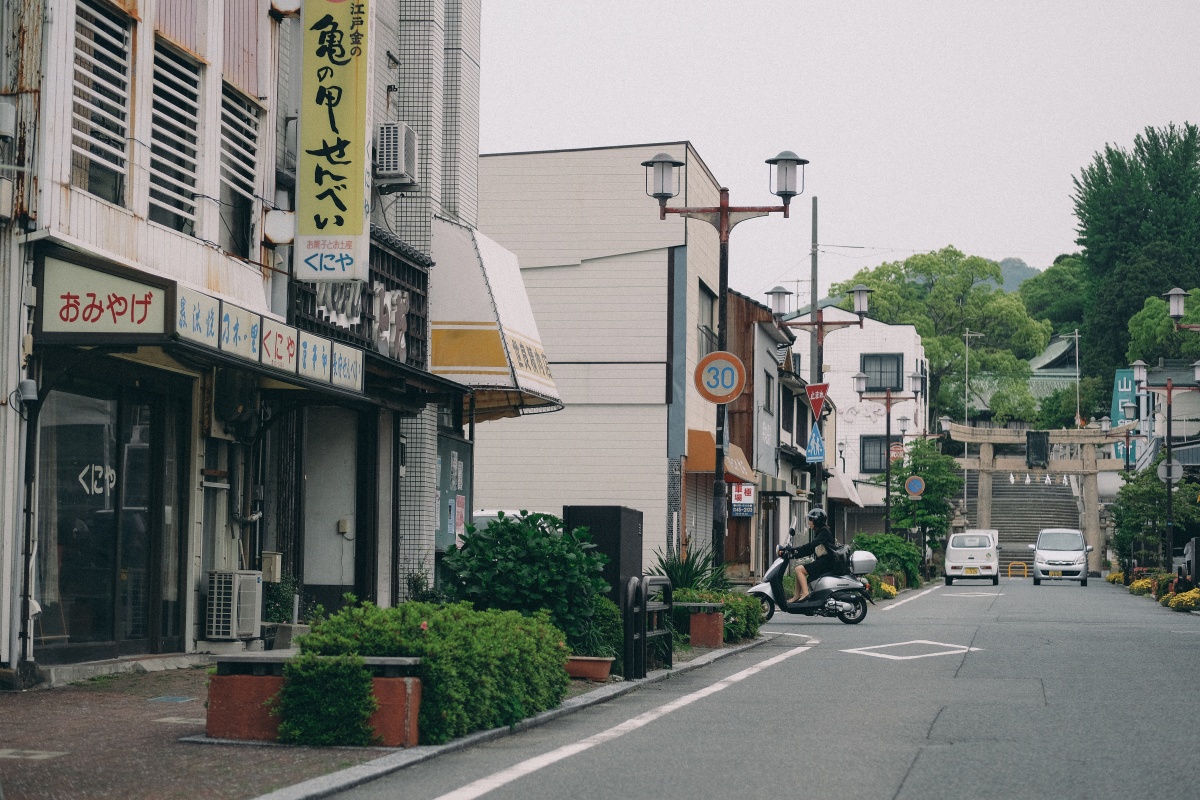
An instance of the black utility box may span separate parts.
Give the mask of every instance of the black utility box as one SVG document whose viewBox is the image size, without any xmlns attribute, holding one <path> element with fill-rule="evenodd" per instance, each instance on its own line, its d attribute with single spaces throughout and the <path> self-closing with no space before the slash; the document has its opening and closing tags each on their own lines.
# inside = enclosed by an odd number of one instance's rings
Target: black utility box
<svg viewBox="0 0 1200 800">
<path fill-rule="evenodd" d="M 623 506 L 592 506 L 575 505 L 563 507 L 563 521 L 565 530 L 572 530 L 578 527 L 588 527 L 592 542 L 609 559 L 603 570 L 603 577 L 610 584 L 609 598 L 621 606 L 620 591 L 627 584 L 630 577 L 640 577 L 643 573 L 642 555 L 643 539 L 643 515 L 641 511 Z"/>
</svg>

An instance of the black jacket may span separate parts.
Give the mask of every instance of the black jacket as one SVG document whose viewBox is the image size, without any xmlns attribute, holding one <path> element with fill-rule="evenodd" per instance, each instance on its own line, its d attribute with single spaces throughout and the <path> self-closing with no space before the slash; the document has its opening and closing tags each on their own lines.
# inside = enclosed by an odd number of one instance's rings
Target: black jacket
<svg viewBox="0 0 1200 800">
<path fill-rule="evenodd" d="M 836 571 L 840 564 L 840 558 L 832 551 L 837 544 L 831 529 L 827 526 L 822 526 L 816 529 L 814 539 L 807 544 L 792 548 L 792 553 L 794 557 L 816 556 L 816 559 L 805 568 L 809 575 L 823 574 Z"/>
</svg>

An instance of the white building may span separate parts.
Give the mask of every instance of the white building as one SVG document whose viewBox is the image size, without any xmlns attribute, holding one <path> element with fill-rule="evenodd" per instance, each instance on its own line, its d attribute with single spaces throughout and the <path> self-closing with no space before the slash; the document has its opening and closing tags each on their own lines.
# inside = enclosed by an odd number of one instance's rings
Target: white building
<svg viewBox="0 0 1200 800">
<path fill-rule="evenodd" d="M 836 432 L 826 431 L 826 452 L 835 463 L 828 485 L 829 499 L 834 506 L 835 526 L 849 538 L 859 532 L 879 532 L 883 531 L 884 486 L 873 481 L 885 471 L 889 450 L 885 398 L 889 387 L 893 395 L 891 410 L 891 444 L 903 443 L 915 436 L 938 433 L 928 420 L 928 394 L 913 395 L 910 375 L 929 373 L 920 336 L 913 325 L 891 325 L 867 318 L 859 330 L 855 313 L 822 303 L 825 322 L 851 322 L 854 327 L 828 332 L 824 340 L 823 382 L 828 384 L 828 395 L 837 410 Z M 807 354 L 810 332 L 797 327 L 796 351 Z M 854 376 L 861 372 L 868 376 L 866 393 L 861 398 L 855 391 Z M 787 314 L 785 319 L 808 319 L 808 310 Z M 905 477 L 892 472 L 893 488 Z"/>
<path fill-rule="evenodd" d="M 552 386 L 529 387 L 507 354 L 484 386 L 435 373 L 432 292 L 462 290 L 451 280 L 438 287 L 432 257 L 434 215 L 472 229 L 478 126 L 479 0 L 339 2 L 47 0 L 5 4 L 0 20 L 0 304 L 0 396 L 22 400 L 0 407 L 0 542 L 0 680 L 26 685 L 43 665 L 234 647 L 258 635 L 253 603 L 232 603 L 233 592 L 256 593 L 259 569 L 300 579 L 305 601 L 337 606 L 344 591 L 385 605 L 402 600 L 407 576 L 432 570 L 439 542 L 462 531 L 470 504 L 471 412 L 478 401 L 494 416 L 558 407 Z M 504 319 L 476 321 L 487 335 L 505 343 Z M 375 170 L 372 142 L 395 159 Z M 310 271 L 333 271 L 339 281 L 317 283 Z M 361 271 L 361 282 L 340 281 L 342 268 Z M 213 595 L 210 570 L 230 579 Z"/>
<path fill-rule="evenodd" d="M 647 566 L 682 537 L 706 547 L 711 540 L 715 405 L 701 399 L 692 381 L 697 362 L 713 348 L 717 316 L 718 244 L 716 231 L 704 222 L 671 215 L 660 221 L 656 202 L 645 195 L 645 175 L 640 163 L 665 150 L 682 160 L 679 204 L 716 206 L 720 185 L 688 142 L 610 148 L 487 155 L 480 158 L 480 230 L 518 256 L 526 288 L 565 409 L 556 414 L 501 421 L 479 429 L 476 439 L 476 508 L 528 509 L 561 515 L 564 505 L 607 505 L 634 508 L 643 514 L 642 561 Z M 727 471 L 735 480 L 756 481 L 753 469 L 731 453 Z"/>
</svg>

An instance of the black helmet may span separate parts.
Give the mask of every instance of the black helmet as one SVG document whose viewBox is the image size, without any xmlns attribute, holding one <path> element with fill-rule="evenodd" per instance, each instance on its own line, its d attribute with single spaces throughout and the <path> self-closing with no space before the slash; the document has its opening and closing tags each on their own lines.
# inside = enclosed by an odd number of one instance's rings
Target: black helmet
<svg viewBox="0 0 1200 800">
<path fill-rule="evenodd" d="M 826 524 L 828 518 L 826 512 L 821 508 L 817 507 L 808 512 L 806 516 L 807 520 L 812 523 L 814 527 L 819 527 Z"/>
</svg>

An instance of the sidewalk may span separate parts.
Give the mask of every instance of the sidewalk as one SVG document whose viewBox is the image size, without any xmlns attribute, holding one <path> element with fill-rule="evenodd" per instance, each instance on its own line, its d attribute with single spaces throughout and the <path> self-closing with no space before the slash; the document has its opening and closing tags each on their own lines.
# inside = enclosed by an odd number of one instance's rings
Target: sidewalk
<svg viewBox="0 0 1200 800">
<path fill-rule="evenodd" d="M 34 800 L 98 798 L 228 800 L 268 796 L 273 800 L 317 798 L 434 757 L 512 733 L 508 728 L 479 732 L 443 745 L 402 749 L 380 748 L 316 748 L 220 742 L 204 737 L 207 665 L 179 667 L 181 659 L 139 660 L 140 668 L 153 670 L 95 677 L 63 687 L 17 693 L 0 691 L 0 800 Z M 595 684 L 573 681 L 572 692 L 560 707 L 521 722 L 514 730 L 522 730 L 734 654 L 768 641 L 762 637 L 751 643 L 701 652 L 672 670 L 657 670 L 643 680 Z"/>
</svg>

